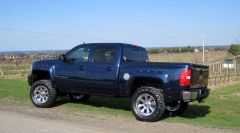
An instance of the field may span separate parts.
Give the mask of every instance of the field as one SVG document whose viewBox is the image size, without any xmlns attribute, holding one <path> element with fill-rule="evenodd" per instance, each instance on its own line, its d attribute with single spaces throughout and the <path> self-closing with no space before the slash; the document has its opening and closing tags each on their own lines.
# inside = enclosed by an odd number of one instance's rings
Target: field
<svg viewBox="0 0 240 133">
<path fill-rule="evenodd" d="M 202 64 L 202 52 L 186 52 L 184 53 L 163 53 L 153 54 L 149 54 L 150 61 L 157 62 L 186 62 Z M 203 64 L 213 64 L 211 63 L 222 61 L 227 58 L 231 58 L 232 56 L 225 50 L 221 50 L 223 51 L 210 51 L 205 53 L 205 63 Z"/>
<path fill-rule="evenodd" d="M 179 123 L 184 123 L 204 126 L 209 127 L 223 128 L 239 130 L 240 128 L 240 83 L 236 84 L 225 87 L 214 89 L 211 93 L 210 97 L 202 104 L 195 103 L 191 103 L 189 108 L 182 116 L 172 117 L 167 116 L 161 121 Z M 92 96 L 88 102 L 82 104 L 78 104 L 69 102 L 68 98 L 65 97 L 58 99 L 56 107 L 61 106 L 65 107 L 70 110 L 75 110 L 77 111 L 95 113 L 109 115 L 116 115 L 124 117 L 133 117 L 133 116 L 130 110 L 129 99 L 119 99 L 107 98 Z M 29 88 L 25 80 L 0 79 L 0 102 L 10 101 L 14 104 L 15 103 L 21 103 L 21 105 L 32 106 L 29 97 Z"/>
</svg>

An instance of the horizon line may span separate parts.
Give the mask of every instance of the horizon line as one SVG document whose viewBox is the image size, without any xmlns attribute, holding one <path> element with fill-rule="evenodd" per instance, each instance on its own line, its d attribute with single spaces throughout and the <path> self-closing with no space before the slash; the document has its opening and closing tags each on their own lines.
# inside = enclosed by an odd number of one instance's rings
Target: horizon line
<svg viewBox="0 0 240 133">
<path fill-rule="evenodd" d="M 66 51 L 71 49 L 48 49 L 46 50 L 0 50 L 0 53 L 10 53 L 25 52 L 42 52 L 57 51 Z M 168 46 L 156 47 L 145 47 L 143 48 L 150 49 L 165 48 L 176 48 L 187 47 L 189 46 L 193 48 L 199 48 L 203 47 L 199 45 L 200 46 L 193 46 L 188 45 L 184 46 L 174 46 L 166 47 Z M 223 47 L 228 47 L 231 45 L 207 45 L 209 46 L 205 46 L 205 48 L 209 48 L 210 47 L 214 48 Z"/>
</svg>

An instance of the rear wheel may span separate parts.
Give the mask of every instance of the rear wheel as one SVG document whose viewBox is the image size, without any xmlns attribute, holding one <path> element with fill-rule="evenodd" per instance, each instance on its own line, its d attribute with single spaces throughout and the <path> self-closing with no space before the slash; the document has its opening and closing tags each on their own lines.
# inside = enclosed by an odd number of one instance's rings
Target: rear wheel
<svg viewBox="0 0 240 133">
<path fill-rule="evenodd" d="M 68 94 L 69 97 L 71 101 L 75 102 L 79 102 L 77 103 L 82 102 L 86 102 L 90 97 L 90 95 L 78 94 Z"/>
<path fill-rule="evenodd" d="M 174 101 L 176 102 L 168 103 L 166 106 L 166 111 L 174 115 L 179 115 L 185 112 L 188 107 L 188 102 L 180 101 Z"/>
<path fill-rule="evenodd" d="M 139 90 L 138 88 L 134 94 L 133 93 L 131 105 L 133 114 L 136 118 L 137 119 L 141 121 L 148 121 L 150 122 L 157 121 L 163 116 L 165 109 L 164 98 L 162 93 L 161 90 L 158 89 L 153 87 L 140 87 Z"/>
</svg>

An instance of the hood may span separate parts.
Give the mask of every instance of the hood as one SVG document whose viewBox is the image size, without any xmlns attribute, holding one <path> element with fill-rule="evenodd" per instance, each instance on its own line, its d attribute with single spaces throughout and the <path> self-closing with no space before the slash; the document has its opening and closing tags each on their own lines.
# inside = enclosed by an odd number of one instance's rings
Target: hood
<svg viewBox="0 0 240 133">
<path fill-rule="evenodd" d="M 50 60 L 42 60 L 34 62 L 32 67 L 35 68 L 44 67 L 42 68 L 50 67 L 54 65 L 56 65 L 60 62 L 59 61 L 58 59 L 52 59 Z"/>
</svg>

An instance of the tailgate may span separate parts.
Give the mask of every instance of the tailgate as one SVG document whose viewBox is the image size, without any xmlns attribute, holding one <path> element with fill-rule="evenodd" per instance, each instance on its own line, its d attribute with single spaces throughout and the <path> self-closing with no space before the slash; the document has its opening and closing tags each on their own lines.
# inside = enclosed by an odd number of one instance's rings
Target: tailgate
<svg viewBox="0 0 240 133">
<path fill-rule="evenodd" d="M 206 88 L 208 84 L 208 83 L 209 67 L 204 65 L 201 65 L 193 64 L 192 67 L 191 85 L 190 89 L 191 88 Z"/>
</svg>

